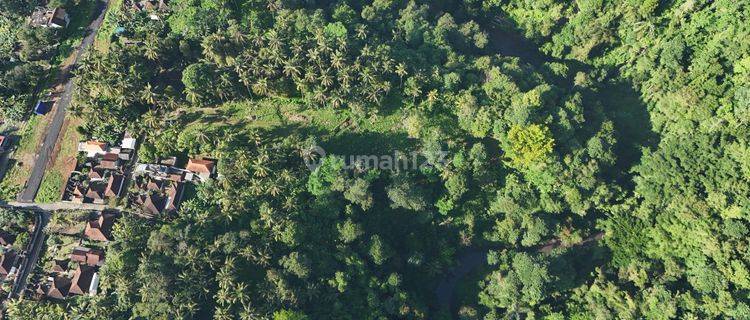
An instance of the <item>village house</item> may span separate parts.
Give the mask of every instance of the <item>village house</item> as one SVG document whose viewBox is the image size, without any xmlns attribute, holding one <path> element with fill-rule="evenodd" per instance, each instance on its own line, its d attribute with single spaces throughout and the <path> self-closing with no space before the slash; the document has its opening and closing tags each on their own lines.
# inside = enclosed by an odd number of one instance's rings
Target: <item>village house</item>
<svg viewBox="0 0 750 320">
<path fill-rule="evenodd" d="M 78 152 L 85 152 L 89 158 L 93 158 L 99 155 L 103 155 L 107 153 L 108 149 L 108 143 L 91 140 L 90 141 L 80 142 L 78 146 Z"/>
<path fill-rule="evenodd" d="M 63 273 L 64 273 L 68 271 L 68 260 L 55 260 L 54 259 L 53 264 L 51 271 L 56 274 Z"/>
<path fill-rule="evenodd" d="M 12 245 L 15 241 L 15 236 L 9 233 L 0 230 L 0 247 L 8 247 Z"/>
<path fill-rule="evenodd" d="M 78 151 L 87 155 L 84 163 L 78 165 L 76 171 L 72 172 L 66 184 L 63 200 L 78 203 L 84 203 L 105 204 L 108 199 L 114 199 L 120 196 L 125 184 L 126 165 L 133 157 L 136 145 L 136 139 L 126 132 L 119 146 L 111 146 L 105 142 L 91 140 L 79 143 Z"/>
<path fill-rule="evenodd" d="M 160 20 L 159 12 L 164 12 L 168 10 L 165 0 L 146 0 L 138 1 L 130 0 L 130 6 L 134 11 L 139 12 L 147 12 L 150 19 L 155 20 Z"/>
<path fill-rule="evenodd" d="M 89 240 L 106 242 L 111 240 L 111 233 L 115 218 L 115 214 L 102 212 L 92 219 L 87 222 L 84 232 L 84 237 Z"/>
<path fill-rule="evenodd" d="M 95 167 L 95 169 L 100 169 L 115 170 L 120 167 L 121 161 L 118 154 L 112 153 L 104 153 L 99 159 L 99 163 Z"/>
<path fill-rule="evenodd" d="M 71 279 L 61 275 L 57 275 L 49 278 L 50 284 L 46 294 L 49 297 L 53 299 L 62 300 L 66 298 L 69 294 L 72 283 Z"/>
<path fill-rule="evenodd" d="M 137 192 L 132 193 L 130 197 L 130 203 L 140 207 L 145 217 L 153 217 L 166 212 L 178 211 L 184 192 L 186 182 L 205 182 L 216 176 L 216 165 L 215 160 L 203 158 L 190 158 L 184 169 L 176 167 L 176 158 L 168 158 L 156 164 L 138 164 L 134 171 L 134 179 Z"/>
<path fill-rule="evenodd" d="M 136 174 L 145 174 L 159 180 L 165 179 L 178 182 L 184 182 L 188 181 L 192 182 L 197 181 L 204 182 L 214 177 L 216 173 L 216 165 L 215 160 L 204 158 L 190 158 L 185 169 L 179 168 L 174 166 L 175 159 L 169 159 L 158 164 L 138 164 L 133 172 Z"/>
<path fill-rule="evenodd" d="M 92 184 L 86 192 L 82 202 L 98 204 L 103 204 L 105 199 L 104 192 L 105 194 L 104 185 L 102 184 Z"/>
<path fill-rule="evenodd" d="M 17 256 L 15 252 L 11 250 L 8 250 L 0 256 L 0 281 L 4 280 L 10 275 L 14 272 L 14 268 Z"/>
<path fill-rule="evenodd" d="M 69 294 L 73 295 L 91 295 L 95 294 L 97 289 L 99 280 L 98 275 L 95 268 L 90 266 L 85 265 L 81 264 L 75 271 L 73 275 L 72 282 L 69 290 Z"/>
<path fill-rule="evenodd" d="M 202 181 L 206 181 L 214 175 L 215 171 L 215 161 L 201 158 L 199 159 L 194 159 L 190 158 L 185 170 L 189 171 L 199 177 Z"/>
<path fill-rule="evenodd" d="M 83 264 L 94 267 L 103 265 L 104 261 L 104 251 L 97 249 L 93 249 L 85 247 L 75 247 L 70 256 L 70 260 L 78 263 Z"/>
<path fill-rule="evenodd" d="M 142 177 L 138 181 L 137 186 L 142 192 L 137 195 L 134 202 L 141 207 L 147 216 L 152 217 L 165 212 L 172 212 L 177 210 L 181 201 L 184 188 L 184 183 L 167 179 L 163 180 L 159 180 L 149 177 Z"/>
<path fill-rule="evenodd" d="M 31 25 L 35 27 L 56 28 L 63 28 L 67 27 L 70 21 L 69 16 L 65 10 L 65 9 L 57 7 L 58 8 L 50 9 L 39 7 L 32 13 L 31 20 Z"/>
</svg>

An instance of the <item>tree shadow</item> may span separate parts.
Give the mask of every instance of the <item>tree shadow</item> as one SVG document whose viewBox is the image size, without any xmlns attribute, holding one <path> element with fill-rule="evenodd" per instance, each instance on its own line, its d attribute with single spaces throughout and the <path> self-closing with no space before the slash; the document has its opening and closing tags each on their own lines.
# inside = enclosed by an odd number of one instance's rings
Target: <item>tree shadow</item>
<svg viewBox="0 0 750 320">
<path fill-rule="evenodd" d="M 651 119 L 646 104 L 631 83 L 618 79 L 604 84 L 599 91 L 599 99 L 605 108 L 605 111 L 614 124 L 618 144 L 614 150 L 617 158 L 617 182 L 621 185 L 633 188 L 633 181 L 628 177 L 628 173 L 640 162 L 644 149 L 657 146 L 660 139 L 658 134 L 653 131 Z"/>
<path fill-rule="evenodd" d="M 610 254 L 608 248 L 599 241 L 589 244 L 570 248 L 557 255 L 549 257 L 549 272 L 555 279 L 552 285 L 558 293 L 580 287 L 586 283 L 590 283 L 593 278 L 593 274 L 597 267 L 603 267 L 609 260 Z"/>
<path fill-rule="evenodd" d="M 484 27 L 490 35 L 491 45 L 487 50 L 505 56 L 517 57 L 523 63 L 533 66 L 554 84 L 562 88 L 570 88 L 572 92 L 581 92 L 584 98 L 586 125 L 575 133 L 579 142 L 585 142 L 596 134 L 605 120 L 613 121 L 617 143 L 614 151 L 617 158 L 615 168 L 604 173 L 605 178 L 613 180 L 620 185 L 632 188 L 633 182 L 628 173 L 638 164 L 645 148 L 658 145 L 659 137 L 654 131 L 646 104 L 633 84 L 619 77 L 617 70 L 609 70 L 605 67 L 595 67 L 578 60 L 564 59 L 548 56 L 541 52 L 538 44 L 522 35 L 522 31 L 514 21 L 508 17 L 501 17 L 492 21 L 484 21 Z M 579 71 L 593 76 L 604 75 L 592 86 L 583 88 L 575 84 L 574 77 Z M 568 67 L 567 76 L 556 75 L 546 66 L 551 62 L 562 63 Z M 603 114 L 599 114 L 597 105 L 601 105 Z"/>
</svg>

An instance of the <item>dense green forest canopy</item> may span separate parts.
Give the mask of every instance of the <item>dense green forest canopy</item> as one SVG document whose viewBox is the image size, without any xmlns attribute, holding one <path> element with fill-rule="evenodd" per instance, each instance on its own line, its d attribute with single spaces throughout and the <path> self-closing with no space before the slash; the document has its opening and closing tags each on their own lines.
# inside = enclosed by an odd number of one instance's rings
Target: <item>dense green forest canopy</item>
<svg viewBox="0 0 750 320">
<path fill-rule="evenodd" d="M 114 142 L 126 129 L 146 137 L 140 153 L 144 162 L 175 155 L 208 155 L 218 159 L 221 178 L 201 185 L 178 213 L 151 222 L 127 215 L 118 222 L 102 275 L 102 294 L 58 304 L 14 303 L 8 312 L 12 319 L 67 312 L 86 318 L 143 319 L 644 319 L 749 319 L 750 258 L 748 254 L 750 69 L 750 6 L 742 1 L 554 1 L 413 1 L 174 0 L 161 21 L 125 8 L 110 11 L 104 24 L 110 26 L 106 49 L 89 54 L 78 70 L 74 112 L 85 120 L 79 131 L 92 138 Z M 393 151 L 418 152 L 426 165 L 414 170 L 393 171 L 348 166 L 334 155 Z M 286 121 L 274 126 L 252 125 L 269 106 L 284 119 L 289 106 L 311 115 L 336 114 L 346 121 L 332 129 L 313 119 L 304 124 Z M 310 172 L 304 162 L 318 144 L 329 152 L 316 170 Z M 465 271 L 468 253 L 478 253 L 487 264 Z M 447 152 L 448 162 L 436 161 L 441 150 Z M 398 123 L 377 126 L 395 117 Z"/>
</svg>

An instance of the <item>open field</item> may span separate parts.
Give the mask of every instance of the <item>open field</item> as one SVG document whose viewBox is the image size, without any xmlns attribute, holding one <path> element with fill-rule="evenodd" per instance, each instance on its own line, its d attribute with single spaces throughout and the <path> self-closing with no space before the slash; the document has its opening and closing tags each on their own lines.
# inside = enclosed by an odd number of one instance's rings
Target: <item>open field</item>
<svg viewBox="0 0 750 320">
<path fill-rule="evenodd" d="M 76 164 L 77 144 L 81 138 L 76 129 L 81 120 L 72 116 L 68 116 L 64 125 L 60 137 L 55 146 L 55 150 L 52 156 L 52 161 L 43 179 L 38 193 L 36 199 L 39 202 L 55 202 L 60 200 L 64 185 L 71 171 L 75 169 Z"/>
<path fill-rule="evenodd" d="M 351 120 L 354 118 L 349 110 L 336 110 L 329 108 L 310 109 L 299 100 L 293 99 L 266 99 L 259 101 L 247 101 L 226 103 L 217 108 L 188 109 L 182 117 L 191 121 L 184 131 L 201 130 L 211 127 L 230 126 L 266 131 L 282 136 L 294 133 L 317 136 L 320 144 L 327 152 L 345 155 L 365 152 L 372 153 L 377 152 L 389 154 L 396 150 L 404 151 L 414 146 L 407 136 L 402 125 L 403 114 L 400 110 L 359 121 Z"/>
<path fill-rule="evenodd" d="M 2 182 L 0 182 L 0 198 L 7 201 L 15 199 L 16 194 L 20 191 L 29 175 L 34 159 L 34 155 L 38 146 L 38 142 L 43 134 L 50 120 L 50 116 L 32 116 L 23 126 L 19 132 L 18 148 L 13 153 L 12 158 L 8 165 L 7 172 Z"/>
</svg>

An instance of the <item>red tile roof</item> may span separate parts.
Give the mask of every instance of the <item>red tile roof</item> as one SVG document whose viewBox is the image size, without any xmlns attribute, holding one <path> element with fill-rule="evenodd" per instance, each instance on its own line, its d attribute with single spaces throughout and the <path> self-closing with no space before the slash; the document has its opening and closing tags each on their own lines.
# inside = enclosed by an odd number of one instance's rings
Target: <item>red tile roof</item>
<svg viewBox="0 0 750 320">
<path fill-rule="evenodd" d="M 73 277 L 71 286 L 69 291 L 71 295 L 72 294 L 83 295 L 88 293 L 95 273 L 94 268 L 86 265 L 80 265 L 76 270 Z"/>
<path fill-rule="evenodd" d="M 186 167 L 186 170 L 196 173 L 204 173 L 209 174 L 213 173 L 213 170 L 215 165 L 214 161 L 203 159 L 189 159 L 188 163 Z"/>
<path fill-rule="evenodd" d="M 63 276 L 55 276 L 52 281 L 50 287 L 47 292 L 47 296 L 51 298 L 61 300 L 67 297 L 72 284 L 71 279 Z"/>
<path fill-rule="evenodd" d="M 95 219 L 89 220 L 84 231 L 84 236 L 90 240 L 99 241 L 110 241 L 110 236 L 111 228 L 114 222 L 114 215 L 110 214 L 102 213 Z"/>
</svg>

